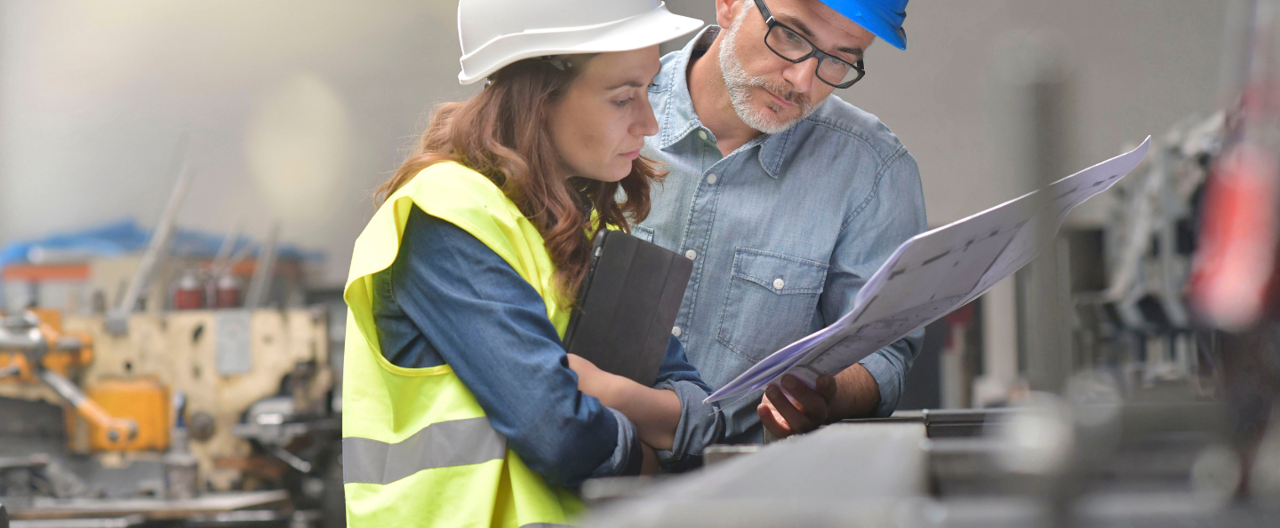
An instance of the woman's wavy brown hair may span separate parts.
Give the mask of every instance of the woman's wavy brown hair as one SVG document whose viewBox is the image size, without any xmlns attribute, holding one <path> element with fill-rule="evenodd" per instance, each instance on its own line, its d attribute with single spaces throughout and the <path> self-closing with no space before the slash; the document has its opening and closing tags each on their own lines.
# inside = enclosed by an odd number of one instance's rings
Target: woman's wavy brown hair
<svg viewBox="0 0 1280 528">
<path fill-rule="evenodd" d="M 545 59 L 526 59 L 504 67 L 490 78 L 491 83 L 481 92 L 467 101 L 446 103 L 438 106 L 418 144 L 394 175 L 377 189 L 374 202 L 377 206 L 424 169 L 439 162 L 455 161 L 480 173 L 496 184 L 540 232 L 555 268 L 555 281 L 562 306 L 571 306 L 589 265 L 592 240 L 586 232 L 591 228 L 587 204 L 594 208 L 599 221 L 591 236 L 609 224 L 629 232 L 628 221 L 640 222 L 650 211 L 649 184 L 664 177 L 650 160 L 640 156 L 633 163 L 631 173 L 618 182 L 604 182 L 577 177 L 565 178 L 566 169 L 553 144 L 547 129 L 554 103 L 561 98 L 590 58 L 578 55 L 568 62 L 573 65 L 562 70 Z M 619 187 L 626 199 L 617 201 Z"/>
</svg>

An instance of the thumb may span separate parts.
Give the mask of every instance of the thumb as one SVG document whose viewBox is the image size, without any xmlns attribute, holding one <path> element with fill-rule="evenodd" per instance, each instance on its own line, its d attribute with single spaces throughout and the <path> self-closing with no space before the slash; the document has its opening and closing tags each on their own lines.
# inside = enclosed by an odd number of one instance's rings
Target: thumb
<svg viewBox="0 0 1280 528">
<path fill-rule="evenodd" d="M 817 378 L 816 383 L 816 389 L 826 402 L 830 402 L 835 398 L 837 387 L 833 377 L 829 375 L 822 375 Z"/>
</svg>

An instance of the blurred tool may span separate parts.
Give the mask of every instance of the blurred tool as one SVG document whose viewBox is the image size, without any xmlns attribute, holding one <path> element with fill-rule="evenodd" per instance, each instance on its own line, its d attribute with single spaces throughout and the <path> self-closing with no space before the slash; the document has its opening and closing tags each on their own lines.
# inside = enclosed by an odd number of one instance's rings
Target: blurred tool
<svg viewBox="0 0 1280 528">
<path fill-rule="evenodd" d="M 180 140 L 175 157 L 176 181 L 168 202 L 151 239 L 150 244 L 117 309 L 108 316 L 107 327 L 110 332 L 117 335 L 128 334 L 127 315 L 135 310 L 137 303 L 150 283 L 161 262 L 168 256 L 172 241 L 176 217 L 184 200 L 192 178 L 192 174 L 186 152 L 186 148 L 188 136 L 184 134 Z"/>
<path fill-rule="evenodd" d="M 138 423 L 131 419 L 114 417 L 67 378 L 69 371 L 86 367 L 93 357 L 89 338 L 82 334 L 62 334 L 60 317 L 48 312 L 42 313 L 32 310 L 20 315 L 0 317 L 0 381 L 15 380 L 19 383 L 43 383 L 75 409 L 77 413 L 89 421 L 94 429 L 93 439 L 103 445 L 119 446 L 138 438 Z"/>
<path fill-rule="evenodd" d="M 1206 335 L 1220 369 L 1225 396 L 1232 408 L 1234 446 L 1240 451 L 1243 482 L 1240 493 L 1263 503 L 1280 504 L 1280 479 L 1274 466 L 1280 458 L 1276 427 L 1266 427 L 1280 408 L 1280 262 L 1280 122 L 1280 0 L 1257 0 L 1252 5 L 1251 23 L 1247 26 L 1239 82 L 1239 96 L 1228 98 L 1239 106 L 1231 111 L 1221 156 L 1212 164 L 1201 215 L 1199 244 L 1187 294 L 1199 319 L 1209 327 L 1222 330 Z"/>
<path fill-rule="evenodd" d="M 1193 259 L 1196 205 L 1202 193 L 1209 162 L 1218 154 L 1222 141 L 1225 114 L 1218 113 L 1206 118 L 1191 116 L 1154 139 L 1150 154 L 1131 178 L 1120 183 L 1103 226 L 1097 230 L 1079 229 L 1070 261 L 1074 268 L 1073 277 L 1096 275 L 1105 280 L 1073 285 L 1072 344 L 1079 366 L 1123 370 L 1121 380 L 1147 388 L 1173 383 L 1192 383 L 1192 391 L 1209 391 L 1201 349 L 1197 345 L 1183 290 Z"/>
<path fill-rule="evenodd" d="M 1201 226 L 1200 247 L 1189 287 L 1191 299 L 1206 322 L 1225 330 L 1238 331 L 1249 329 L 1262 319 L 1276 281 L 1280 226 L 1280 164 L 1276 157 L 1280 150 L 1280 49 L 1280 4 L 1272 0 L 1259 0 L 1256 5 L 1247 53 L 1246 79 L 1239 100 L 1239 111 L 1230 127 L 1229 138 L 1213 168 L 1206 194 Z"/>
<path fill-rule="evenodd" d="M 179 393 L 174 396 L 172 405 L 174 409 L 174 425 L 171 433 L 172 441 L 163 459 L 164 469 L 165 495 L 171 499 L 190 499 L 199 494 L 198 459 L 190 453 L 188 446 L 188 436 L 184 416 L 186 409 L 186 398 L 184 394 Z"/>
</svg>

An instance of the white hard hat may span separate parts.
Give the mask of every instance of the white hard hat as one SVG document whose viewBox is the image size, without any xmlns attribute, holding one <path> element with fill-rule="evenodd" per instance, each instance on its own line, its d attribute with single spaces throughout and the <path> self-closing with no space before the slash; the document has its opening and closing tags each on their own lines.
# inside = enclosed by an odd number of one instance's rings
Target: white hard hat
<svg viewBox="0 0 1280 528">
<path fill-rule="evenodd" d="M 459 0 L 458 25 L 462 51 L 460 79 L 461 84 L 471 84 L 490 75 L 505 66 L 523 59 L 548 55 L 594 53 L 634 50 L 659 44 L 696 30 L 704 25 L 700 20 L 673 14 L 659 0 Z"/>
</svg>

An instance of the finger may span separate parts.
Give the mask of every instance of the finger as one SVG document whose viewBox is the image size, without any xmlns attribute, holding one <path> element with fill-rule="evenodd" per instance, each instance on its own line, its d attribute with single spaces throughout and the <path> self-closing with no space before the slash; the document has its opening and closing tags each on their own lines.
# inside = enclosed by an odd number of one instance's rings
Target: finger
<svg viewBox="0 0 1280 528">
<path fill-rule="evenodd" d="M 775 386 L 771 386 L 766 391 L 766 395 L 770 400 L 775 410 L 788 425 L 789 429 L 794 432 L 807 432 L 810 428 L 810 419 L 801 411 L 783 394 L 782 390 Z"/>
<path fill-rule="evenodd" d="M 768 398 L 763 398 L 757 408 L 757 412 L 761 420 L 762 425 L 775 437 L 780 439 L 790 436 L 793 432 L 786 423 L 784 419 L 778 414 Z"/>
<path fill-rule="evenodd" d="M 817 390 L 828 404 L 828 406 L 834 401 L 837 390 L 837 385 L 833 376 L 827 375 L 820 375 L 816 382 Z"/>
<path fill-rule="evenodd" d="M 807 416 L 812 423 L 817 424 L 825 423 L 828 415 L 828 407 L 827 402 L 821 394 L 808 386 L 792 375 L 783 376 L 782 384 L 786 391 L 798 405 L 799 410 Z"/>
</svg>

